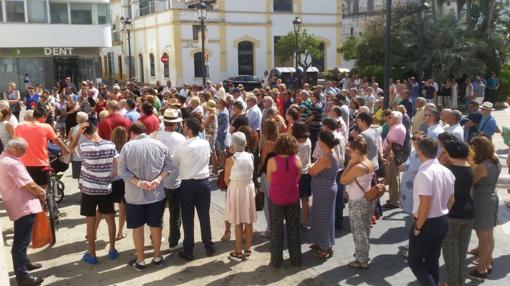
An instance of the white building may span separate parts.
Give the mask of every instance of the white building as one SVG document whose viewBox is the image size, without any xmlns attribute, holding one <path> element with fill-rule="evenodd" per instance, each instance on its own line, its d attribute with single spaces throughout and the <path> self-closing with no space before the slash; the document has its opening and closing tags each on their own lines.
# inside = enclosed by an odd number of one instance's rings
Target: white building
<svg viewBox="0 0 510 286">
<path fill-rule="evenodd" d="M 40 83 L 47 88 L 55 85 L 56 80 L 63 80 L 67 76 L 71 76 L 74 82 L 85 79 L 95 79 L 100 77 L 101 69 L 99 58 L 100 54 L 100 48 L 111 47 L 111 31 L 109 15 L 108 0 L 0 0 L 0 92 L 4 91 L 8 82 L 14 81 L 19 87 L 23 87 L 24 78 L 27 73 L 32 83 Z"/>
<path fill-rule="evenodd" d="M 322 61 L 316 61 L 315 65 L 321 70 L 340 66 L 341 56 L 336 52 L 341 43 L 342 0 L 218 0 L 207 13 L 206 49 L 210 79 L 217 82 L 238 74 L 251 74 L 259 76 L 276 66 L 293 66 L 293 63 L 283 63 L 274 51 L 275 43 L 279 37 L 293 31 L 292 21 L 299 15 L 302 19 L 301 28 L 316 36 L 322 41 L 324 48 L 324 56 Z M 104 75 L 113 80 L 128 79 L 128 60 L 127 35 L 120 20 L 121 16 L 132 18 L 131 37 L 131 47 L 134 65 L 132 74 L 140 81 L 147 83 L 170 80 L 179 87 L 184 83 L 201 83 L 201 41 L 200 24 L 195 10 L 187 7 L 195 1 L 164 0 L 160 1 L 148 0 L 117 0 L 110 3 L 114 37 L 113 48 L 101 50 L 108 62 L 103 63 Z M 169 64 L 163 64 L 161 60 L 162 55 L 168 56 Z"/>
</svg>

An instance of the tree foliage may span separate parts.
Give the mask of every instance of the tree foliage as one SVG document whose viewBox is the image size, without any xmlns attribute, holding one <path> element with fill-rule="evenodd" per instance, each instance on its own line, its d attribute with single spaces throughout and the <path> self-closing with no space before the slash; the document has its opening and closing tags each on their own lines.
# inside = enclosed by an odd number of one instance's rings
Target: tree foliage
<svg viewBox="0 0 510 286">
<path fill-rule="evenodd" d="M 456 15 L 452 13 L 446 13 L 440 8 L 444 1 L 436 0 L 430 10 L 426 10 L 416 4 L 408 4 L 396 7 L 392 12 L 392 48 L 391 53 L 392 73 L 395 78 L 414 76 L 432 77 L 438 81 L 444 81 L 447 77 L 463 78 L 500 70 L 502 64 L 506 62 L 509 56 L 510 44 L 510 20 L 502 5 L 494 0 L 471 0 L 458 2 L 461 11 Z M 366 31 L 359 36 L 347 40 L 339 50 L 348 59 L 356 59 L 355 67 L 362 73 L 370 71 L 381 71 L 384 64 L 385 20 L 383 15 L 367 23 Z"/>
<path fill-rule="evenodd" d="M 324 55 L 320 48 L 321 41 L 315 36 L 313 34 L 309 34 L 306 30 L 304 30 L 297 33 L 297 41 L 298 61 L 298 65 L 306 71 L 312 64 L 312 59 L 322 59 Z M 280 56 L 283 61 L 291 59 L 296 62 L 296 33 L 290 31 L 288 34 L 280 38 L 276 44 L 275 48 L 277 52 Z"/>
</svg>

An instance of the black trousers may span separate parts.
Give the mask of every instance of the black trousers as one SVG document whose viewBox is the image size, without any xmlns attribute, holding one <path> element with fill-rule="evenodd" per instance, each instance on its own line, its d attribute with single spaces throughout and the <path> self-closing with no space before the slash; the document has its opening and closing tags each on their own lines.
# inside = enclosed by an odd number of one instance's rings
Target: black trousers
<svg viewBox="0 0 510 286">
<path fill-rule="evenodd" d="M 177 246 L 181 236 L 180 230 L 181 224 L 181 216 L 180 197 L 181 192 L 180 187 L 175 189 L 169 189 L 165 188 L 165 191 L 167 199 L 169 212 L 169 246 L 173 247 Z"/>
<path fill-rule="evenodd" d="M 190 255 L 193 254 L 194 242 L 194 221 L 195 207 L 199 218 L 201 231 L 202 241 L 206 249 L 213 248 L 210 221 L 210 216 L 209 212 L 210 208 L 211 192 L 208 179 L 196 180 L 183 180 L 181 184 L 181 192 L 180 199 L 182 215 L 182 221 L 184 233 L 183 247 L 185 253 Z"/>
<path fill-rule="evenodd" d="M 287 239 L 287 245 L 291 262 L 294 265 L 300 265 L 302 260 L 301 243 L 299 226 L 300 220 L 300 207 L 299 203 L 282 206 L 275 205 L 269 201 L 270 214 L 271 240 L 270 248 L 271 254 L 271 263 L 276 266 L 281 264 L 283 260 L 284 233 L 286 229 Z M 284 229 L 284 220 L 285 222 L 285 230 Z"/>
<path fill-rule="evenodd" d="M 32 237 L 32 230 L 35 219 L 35 214 L 30 214 L 22 217 L 14 221 L 14 235 L 12 247 L 11 251 L 14 271 L 15 275 L 18 280 L 22 280 L 29 276 L 26 266 L 30 262 L 27 256 L 27 249 L 31 241 Z"/>
<path fill-rule="evenodd" d="M 415 225 L 412 226 L 409 236 L 409 250 L 408 263 L 413 273 L 422 286 L 436 286 L 439 282 L 439 261 L 443 239 L 445 238 L 448 231 L 448 216 L 443 216 L 426 220 L 419 235 L 415 236 L 414 231 Z"/>
<path fill-rule="evenodd" d="M 337 173 L 336 181 L 337 183 L 337 193 L 336 197 L 335 214 L 335 227 L 338 228 L 342 228 L 343 226 L 343 211 L 345 207 L 344 198 L 344 185 L 340 184 L 339 180 L 343 172 L 343 170 Z"/>
</svg>

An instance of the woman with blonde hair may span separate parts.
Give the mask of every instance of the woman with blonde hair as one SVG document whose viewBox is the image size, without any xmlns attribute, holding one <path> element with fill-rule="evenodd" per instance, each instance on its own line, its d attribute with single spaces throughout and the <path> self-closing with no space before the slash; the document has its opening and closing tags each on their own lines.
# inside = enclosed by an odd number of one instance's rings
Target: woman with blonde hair
<svg viewBox="0 0 510 286">
<path fill-rule="evenodd" d="M 7 86 L 7 89 L 5 98 L 8 100 L 10 109 L 12 114 L 19 120 L 19 118 L 21 110 L 21 101 L 20 103 L 21 98 L 20 93 L 16 88 L 16 84 L 13 82 L 9 82 Z"/>
<path fill-rule="evenodd" d="M 126 237 L 126 233 L 123 232 L 124 227 L 126 219 L 126 204 L 124 198 L 125 190 L 125 186 L 124 181 L 121 177 L 117 176 L 112 179 L 112 194 L 113 201 L 119 205 L 119 213 L 118 220 L 119 218 L 118 227 L 118 232 L 116 238 L 117 241 Z M 129 136 L 127 131 L 123 126 L 119 126 L 114 128 L 111 135 L 111 141 L 114 143 L 118 153 L 122 150 L 122 148 L 128 140 Z"/>
<path fill-rule="evenodd" d="M 11 111 L 9 109 L 5 109 L 0 111 L 0 142 L 1 142 L 4 149 L 7 145 L 8 141 L 12 139 L 14 135 L 14 128 L 11 123 L 9 123 L 10 118 L 12 115 Z"/>
<path fill-rule="evenodd" d="M 214 100 L 210 100 L 205 103 L 204 108 L 206 112 L 205 117 L 203 123 L 205 134 L 205 138 L 209 143 L 211 151 L 212 169 L 212 174 L 217 176 L 218 170 L 218 159 L 215 148 L 218 131 L 218 119 L 216 106 L 216 102 Z"/>
</svg>

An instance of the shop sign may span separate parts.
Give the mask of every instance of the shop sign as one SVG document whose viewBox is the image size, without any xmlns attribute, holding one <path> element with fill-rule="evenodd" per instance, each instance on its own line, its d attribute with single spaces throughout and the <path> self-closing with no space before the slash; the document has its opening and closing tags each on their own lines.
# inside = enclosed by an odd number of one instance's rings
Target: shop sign
<svg viewBox="0 0 510 286">
<path fill-rule="evenodd" d="M 44 48 L 0 48 L 0 57 L 58 57 L 81 56 L 99 56 L 99 48 L 84 48 L 62 47 L 57 48 L 53 47 L 46 47 Z"/>
<path fill-rule="evenodd" d="M 44 55 L 47 56 L 72 56 L 73 54 L 73 49 L 75 48 L 44 48 Z"/>
</svg>

